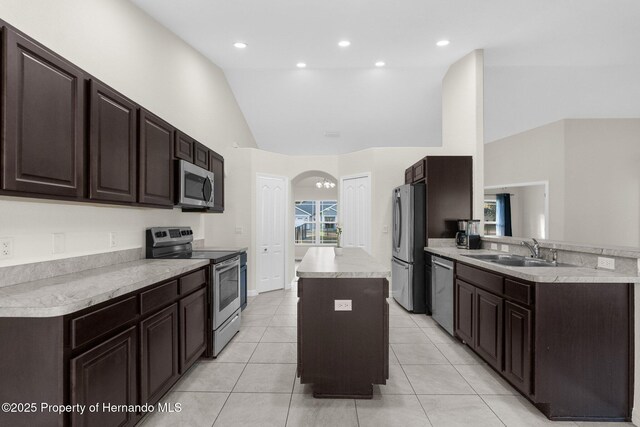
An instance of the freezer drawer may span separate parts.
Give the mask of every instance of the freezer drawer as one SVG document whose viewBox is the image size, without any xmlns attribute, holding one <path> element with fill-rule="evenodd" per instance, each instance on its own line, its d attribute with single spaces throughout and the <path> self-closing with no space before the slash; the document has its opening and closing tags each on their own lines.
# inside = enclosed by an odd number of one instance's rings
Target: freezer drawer
<svg viewBox="0 0 640 427">
<path fill-rule="evenodd" d="M 413 282 L 413 265 L 394 258 L 392 258 L 392 294 L 394 299 L 407 310 L 412 311 L 413 309 L 413 290 L 412 286 Z"/>
</svg>

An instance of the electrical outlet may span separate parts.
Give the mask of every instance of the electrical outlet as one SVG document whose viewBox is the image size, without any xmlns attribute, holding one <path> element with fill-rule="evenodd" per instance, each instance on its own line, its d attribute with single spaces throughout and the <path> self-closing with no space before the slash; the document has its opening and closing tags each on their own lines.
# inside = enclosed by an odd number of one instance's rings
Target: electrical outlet
<svg viewBox="0 0 640 427">
<path fill-rule="evenodd" d="M 504 252 L 509 252 L 509 246 L 504 244 L 502 244 L 501 247 L 501 251 Z"/>
<path fill-rule="evenodd" d="M 352 300 L 334 300 L 335 310 L 336 311 L 352 311 Z"/>
<path fill-rule="evenodd" d="M 117 245 L 117 237 L 115 232 L 110 232 L 109 235 L 109 244 L 110 248 L 116 247 Z"/>
<path fill-rule="evenodd" d="M 384 226 L 383 227 L 382 232 L 384 233 L 388 233 L 388 226 L 386 225 Z"/>
<path fill-rule="evenodd" d="M 238 226 L 236 227 L 235 228 L 235 233 L 238 234 L 242 234 L 243 232 L 243 227 Z"/>
<path fill-rule="evenodd" d="M 615 258 L 598 257 L 598 268 L 602 268 L 612 270 L 616 269 L 615 268 Z"/>
<path fill-rule="evenodd" d="M 64 252 L 65 250 L 65 235 L 62 233 L 53 233 L 52 236 L 52 253 L 55 254 L 59 254 Z"/>
<path fill-rule="evenodd" d="M 491 243 L 490 246 L 491 249 L 494 250 L 498 250 L 498 244 L 496 243 Z"/>
<path fill-rule="evenodd" d="M 12 257 L 13 253 L 13 243 L 12 239 L 8 238 L 2 238 L 4 239 L 0 239 L 0 259 L 4 259 Z"/>
</svg>

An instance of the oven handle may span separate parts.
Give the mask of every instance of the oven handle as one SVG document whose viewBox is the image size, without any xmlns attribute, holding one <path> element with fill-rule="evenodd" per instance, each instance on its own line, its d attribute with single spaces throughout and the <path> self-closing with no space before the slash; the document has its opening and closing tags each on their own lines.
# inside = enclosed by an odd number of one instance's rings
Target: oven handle
<svg viewBox="0 0 640 427">
<path fill-rule="evenodd" d="M 237 263 L 239 264 L 240 257 L 238 256 L 222 263 L 213 265 L 216 272 L 219 272 L 227 268 L 224 267 L 227 267 Z"/>
</svg>

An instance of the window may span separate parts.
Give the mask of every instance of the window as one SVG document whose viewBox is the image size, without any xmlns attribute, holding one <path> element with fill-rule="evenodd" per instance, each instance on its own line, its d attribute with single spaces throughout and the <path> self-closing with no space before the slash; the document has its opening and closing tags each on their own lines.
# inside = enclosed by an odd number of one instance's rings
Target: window
<svg viewBox="0 0 640 427">
<path fill-rule="evenodd" d="M 301 244 L 324 245 L 332 245 L 337 244 L 337 201 L 316 200 L 312 201 L 295 201 L 295 244 Z"/>
<path fill-rule="evenodd" d="M 484 235 L 497 235 L 496 224 L 497 226 L 496 217 L 496 213 L 497 209 L 496 204 L 496 200 L 484 200 Z"/>
</svg>

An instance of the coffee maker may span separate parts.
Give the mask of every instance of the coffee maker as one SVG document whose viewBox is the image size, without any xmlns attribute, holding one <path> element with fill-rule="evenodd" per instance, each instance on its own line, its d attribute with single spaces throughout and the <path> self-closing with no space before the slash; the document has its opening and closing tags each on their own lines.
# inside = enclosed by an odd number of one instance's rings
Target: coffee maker
<svg viewBox="0 0 640 427">
<path fill-rule="evenodd" d="M 464 219 L 460 219 L 457 221 L 458 225 L 458 231 L 455 236 L 456 245 L 458 248 L 462 248 L 467 249 L 467 228 L 468 220 Z"/>
<path fill-rule="evenodd" d="M 480 220 L 468 220 L 467 222 L 466 239 L 466 249 L 481 249 L 480 225 Z"/>
</svg>

